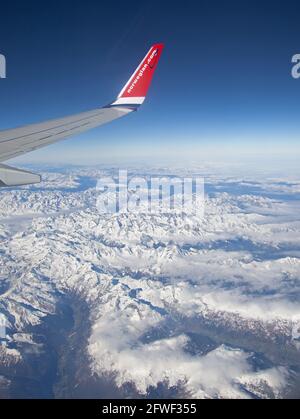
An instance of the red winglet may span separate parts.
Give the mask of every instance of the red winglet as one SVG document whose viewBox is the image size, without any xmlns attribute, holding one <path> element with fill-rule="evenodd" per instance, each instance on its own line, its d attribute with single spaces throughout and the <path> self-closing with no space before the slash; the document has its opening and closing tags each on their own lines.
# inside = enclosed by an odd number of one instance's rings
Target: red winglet
<svg viewBox="0 0 300 419">
<path fill-rule="evenodd" d="M 132 104 L 134 103 L 139 104 L 143 103 L 152 80 L 153 75 L 161 54 L 164 47 L 165 46 L 161 43 L 152 46 L 138 67 L 124 87 L 118 96 L 118 98 L 114 104 L 125 104 L 127 103 Z"/>
</svg>

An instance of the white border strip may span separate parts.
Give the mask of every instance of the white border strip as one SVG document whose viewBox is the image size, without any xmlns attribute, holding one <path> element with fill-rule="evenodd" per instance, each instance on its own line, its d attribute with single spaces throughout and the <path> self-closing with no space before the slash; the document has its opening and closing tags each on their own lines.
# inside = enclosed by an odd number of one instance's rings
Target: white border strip
<svg viewBox="0 0 300 419">
<path fill-rule="evenodd" d="M 110 104 L 113 105 L 124 105 L 137 104 L 139 105 L 143 103 L 145 99 L 145 97 L 121 97 L 123 98 L 119 98 L 114 102 Z"/>
</svg>

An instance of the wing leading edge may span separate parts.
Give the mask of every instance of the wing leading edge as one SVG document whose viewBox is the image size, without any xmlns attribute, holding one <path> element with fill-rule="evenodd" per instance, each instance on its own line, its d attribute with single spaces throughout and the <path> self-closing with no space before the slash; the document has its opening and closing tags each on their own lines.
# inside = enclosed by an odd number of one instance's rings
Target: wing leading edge
<svg viewBox="0 0 300 419">
<path fill-rule="evenodd" d="M 83 132 L 112 121 L 128 114 L 136 110 L 144 101 L 154 73 L 154 71 L 163 49 L 163 44 L 155 44 L 150 49 L 134 73 L 121 91 L 116 100 L 110 104 L 101 108 L 62 118 L 2 131 L 0 131 L 0 162 L 16 157 L 56 142 L 63 139 Z M 0 164 L 0 186 L 15 186 L 14 181 L 8 178 L 8 174 L 17 169 L 7 167 Z M 17 184 L 25 184 L 38 182 L 40 178 L 35 174 L 36 178 L 28 176 L 28 172 L 24 172 L 24 182 L 18 182 Z M 18 179 L 22 173 L 18 170 Z"/>
</svg>

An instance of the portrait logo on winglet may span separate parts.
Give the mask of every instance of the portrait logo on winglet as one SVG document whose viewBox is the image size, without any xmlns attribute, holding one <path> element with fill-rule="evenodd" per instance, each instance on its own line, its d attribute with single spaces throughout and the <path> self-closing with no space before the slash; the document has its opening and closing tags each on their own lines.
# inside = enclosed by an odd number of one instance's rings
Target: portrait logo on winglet
<svg viewBox="0 0 300 419">
<path fill-rule="evenodd" d="M 149 65 L 150 69 L 154 69 L 156 66 L 158 62 L 158 51 L 157 48 L 154 52 L 154 54 L 152 60 L 150 60 Z M 149 60 L 151 58 L 150 56 Z"/>
</svg>

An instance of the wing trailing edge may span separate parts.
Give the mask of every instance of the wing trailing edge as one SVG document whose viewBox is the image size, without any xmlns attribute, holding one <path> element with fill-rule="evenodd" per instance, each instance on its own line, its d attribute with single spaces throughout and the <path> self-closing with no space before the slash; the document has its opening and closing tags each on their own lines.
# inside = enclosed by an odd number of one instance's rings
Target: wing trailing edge
<svg viewBox="0 0 300 419">
<path fill-rule="evenodd" d="M 28 171 L 22 170 L 4 165 L 0 165 L 0 187 L 20 186 L 38 183 L 41 181 L 41 176 L 37 174 L 32 173 Z"/>
</svg>

